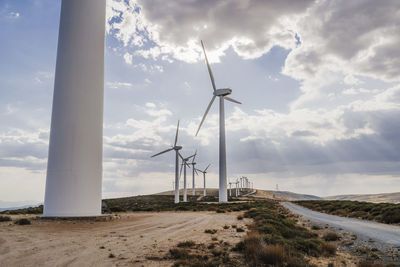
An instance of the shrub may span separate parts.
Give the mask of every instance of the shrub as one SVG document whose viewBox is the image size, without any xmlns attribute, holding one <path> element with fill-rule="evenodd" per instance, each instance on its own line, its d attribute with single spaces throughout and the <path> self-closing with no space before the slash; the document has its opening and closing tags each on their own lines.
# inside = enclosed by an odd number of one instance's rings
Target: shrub
<svg viewBox="0 0 400 267">
<path fill-rule="evenodd" d="M 29 220 L 25 218 L 21 218 L 21 219 L 16 220 L 14 223 L 18 225 L 29 225 L 31 224 L 30 220 Z"/>
<path fill-rule="evenodd" d="M 210 234 L 214 234 L 218 231 L 215 229 L 207 229 L 203 232 L 206 233 Z"/>
<path fill-rule="evenodd" d="M 0 216 L 0 222 L 2 222 L 11 221 L 11 217 L 9 216 Z"/>
<path fill-rule="evenodd" d="M 225 213 L 225 210 L 221 209 L 217 209 L 216 212 L 217 213 Z"/>
<path fill-rule="evenodd" d="M 336 254 L 336 252 L 337 248 L 335 244 L 324 242 L 322 243 L 321 244 L 321 250 L 323 254 L 323 255 L 328 256 L 332 256 Z"/>
<path fill-rule="evenodd" d="M 195 242 L 190 240 L 188 241 L 186 241 L 178 243 L 177 247 L 178 246 L 179 247 L 191 247 L 195 246 Z"/>
<path fill-rule="evenodd" d="M 225 225 L 224 224 L 223 229 L 229 229 L 231 227 L 229 225 Z"/>
<path fill-rule="evenodd" d="M 243 228 L 237 227 L 236 230 L 238 232 L 244 232 L 245 230 Z"/>
<path fill-rule="evenodd" d="M 115 255 L 112 253 L 110 253 L 108 257 L 111 258 L 115 258 Z"/>
<path fill-rule="evenodd" d="M 243 242 L 244 244 L 244 255 L 246 260 L 250 263 L 257 263 L 258 261 L 259 256 L 259 252 L 262 251 L 263 246 L 263 242 L 261 238 L 259 236 L 255 235 L 250 237 L 245 238 Z"/>
<path fill-rule="evenodd" d="M 186 259 L 190 257 L 188 250 L 180 248 L 173 248 L 175 249 L 170 249 L 169 252 L 172 258 L 175 259 Z"/>
<path fill-rule="evenodd" d="M 261 260 L 264 264 L 279 265 L 284 261 L 285 257 L 285 250 L 282 246 L 278 245 L 270 245 L 265 247 L 261 250 L 260 257 Z"/>
<path fill-rule="evenodd" d="M 212 252 L 213 256 L 217 257 L 221 255 L 222 253 L 223 252 L 219 249 L 213 249 Z"/>
<path fill-rule="evenodd" d="M 119 206 L 114 206 L 109 208 L 111 212 L 122 212 L 127 211 Z"/>
<path fill-rule="evenodd" d="M 237 218 L 239 220 L 243 220 L 243 216 L 242 215 L 238 215 Z"/>
<path fill-rule="evenodd" d="M 340 239 L 339 235 L 335 232 L 328 232 L 323 235 L 323 239 L 326 241 L 336 241 Z"/>
<path fill-rule="evenodd" d="M 357 266 L 360 267 L 382 267 L 385 266 L 379 263 L 376 263 L 368 261 L 364 261 L 364 260 L 360 262 L 359 262 Z"/>
<path fill-rule="evenodd" d="M 243 251 L 245 247 L 245 245 L 243 241 L 241 241 L 237 243 L 234 248 L 231 249 L 234 251 Z"/>
<path fill-rule="evenodd" d="M 321 230 L 322 228 L 318 225 L 312 225 L 311 229 L 314 230 Z"/>
</svg>

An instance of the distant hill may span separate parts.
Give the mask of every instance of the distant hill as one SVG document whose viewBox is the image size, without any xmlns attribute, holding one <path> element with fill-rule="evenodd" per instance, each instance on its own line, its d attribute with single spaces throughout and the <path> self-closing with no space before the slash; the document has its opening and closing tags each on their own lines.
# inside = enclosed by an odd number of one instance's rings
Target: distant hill
<svg viewBox="0 0 400 267">
<path fill-rule="evenodd" d="M 13 210 L 26 208 L 39 205 L 41 204 L 34 201 L 23 201 L 17 202 L 1 201 L 0 199 L 0 212 L 6 210 Z"/>
<path fill-rule="evenodd" d="M 216 188 L 207 188 L 206 191 L 207 195 L 210 196 L 218 196 L 218 189 Z M 152 195 L 174 195 L 174 191 L 172 190 L 170 191 L 166 191 L 154 194 Z M 198 196 L 203 195 L 203 188 L 196 188 L 196 195 Z M 190 195 L 192 194 L 192 189 L 193 188 L 187 189 L 187 194 Z M 180 189 L 179 192 L 180 195 L 183 195 L 183 189 Z"/>
<path fill-rule="evenodd" d="M 341 195 L 324 197 L 324 199 L 329 200 L 345 200 L 358 201 L 362 201 L 376 203 L 396 203 L 394 204 L 400 203 L 400 192 L 395 192 L 397 193 L 390 193 L 370 194 L 363 194 L 345 195 Z"/>
<path fill-rule="evenodd" d="M 299 200 L 322 200 L 322 198 L 314 195 L 300 194 L 287 191 L 283 191 L 263 190 L 258 190 L 257 188 L 257 193 L 254 195 L 257 197 L 261 197 L 275 199 L 284 201 Z"/>
</svg>

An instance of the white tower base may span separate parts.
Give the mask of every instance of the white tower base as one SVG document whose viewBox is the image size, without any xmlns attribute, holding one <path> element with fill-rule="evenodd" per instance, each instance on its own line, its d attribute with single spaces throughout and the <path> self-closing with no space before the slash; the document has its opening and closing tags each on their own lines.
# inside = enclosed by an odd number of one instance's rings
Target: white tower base
<svg viewBox="0 0 400 267">
<path fill-rule="evenodd" d="M 102 164 L 102 139 L 103 117 L 105 20 L 106 0 L 62 0 L 61 12 L 53 102 L 49 149 L 44 210 L 44 217 L 64 217 L 97 216 L 101 214 Z"/>
</svg>

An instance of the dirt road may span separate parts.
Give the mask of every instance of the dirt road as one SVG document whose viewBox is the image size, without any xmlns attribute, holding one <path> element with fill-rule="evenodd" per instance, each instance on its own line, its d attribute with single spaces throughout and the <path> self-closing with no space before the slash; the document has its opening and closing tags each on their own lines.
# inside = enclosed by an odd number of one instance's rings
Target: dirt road
<svg viewBox="0 0 400 267">
<path fill-rule="evenodd" d="M 347 231 L 352 232 L 356 234 L 361 237 L 368 238 L 381 243 L 381 244 L 388 245 L 395 247 L 400 247 L 400 226 L 397 226 L 368 221 L 331 215 L 314 211 L 289 202 L 284 202 L 281 204 L 293 212 L 308 218 L 312 221 L 324 224 L 328 224 L 332 226 L 337 228 L 341 228 Z"/>
<path fill-rule="evenodd" d="M 237 225 L 245 228 L 245 224 L 250 223 L 249 219 L 237 220 L 238 213 L 226 213 L 218 214 L 214 212 L 161 212 L 159 213 L 135 213 L 123 214 L 120 219 L 107 222 L 46 221 L 38 220 L 29 225 L 21 226 L 6 222 L 0 223 L 0 266 L 170 266 L 172 261 L 160 261 L 156 258 L 163 258 L 168 252 L 170 248 L 185 240 L 192 240 L 198 243 L 209 243 L 212 236 L 232 244 L 238 243 L 246 233 L 237 233 L 233 228 L 223 229 L 224 225 Z M 217 233 L 213 235 L 204 233 L 204 229 L 218 229 Z M 109 258 L 110 254 L 114 254 L 116 258 Z"/>
</svg>

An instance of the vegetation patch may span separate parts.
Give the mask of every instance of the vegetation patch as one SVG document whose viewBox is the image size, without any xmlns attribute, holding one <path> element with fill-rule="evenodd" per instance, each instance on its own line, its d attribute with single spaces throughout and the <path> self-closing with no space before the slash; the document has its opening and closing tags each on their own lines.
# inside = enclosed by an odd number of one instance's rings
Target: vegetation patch
<svg viewBox="0 0 400 267">
<path fill-rule="evenodd" d="M 195 242 L 190 240 L 188 241 L 186 241 L 178 243 L 177 247 L 178 246 L 179 247 L 190 247 L 188 248 L 195 246 Z"/>
<path fill-rule="evenodd" d="M 210 234 L 214 234 L 218 231 L 215 229 L 207 229 L 203 232 L 206 233 Z"/>
<path fill-rule="evenodd" d="M 30 220 L 29 220 L 25 218 L 21 218 L 21 219 L 16 220 L 14 223 L 18 225 L 29 225 L 31 224 Z"/>
<path fill-rule="evenodd" d="M 0 222 L 4 222 L 11 221 L 12 220 L 10 216 L 0 216 Z"/>
<path fill-rule="evenodd" d="M 295 203 L 316 211 L 323 212 L 334 215 L 345 217 L 350 217 L 362 219 L 367 220 L 371 220 L 383 223 L 392 224 L 400 224 L 400 204 L 386 203 L 375 203 L 354 201 L 328 200 L 308 200 L 306 201 L 295 201 Z"/>
<path fill-rule="evenodd" d="M 7 210 L 0 212 L 0 214 L 7 214 L 11 215 L 20 214 L 42 214 L 43 212 L 43 205 L 39 205 L 41 206 L 25 208 L 21 209 L 11 210 Z"/>
<path fill-rule="evenodd" d="M 244 262 L 234 258 L 229 255 L 229 243 L 223 242 L 214 242 L 208 245 L 195 243 L 193 246 L 187 247 L 179 247 L 179 244 L 175 247 L 169 250 L 168 254 L 163 258 L 175 260 L 173 266 L 236 266 L 245 266 Z"/>
<path fill-rule="evenodd" d="M 243 216 L 253 219 L 255 223 L 251 226 L 247 237 L 243 242 L 236 245 L 235 250 L 243 251 L 247 262 L 252 266 L 308 266 L 305 256 L 317 257 L 331 254 L 327 250 L 332 250 L 332 247 L 326 248 L 324 242 L 318 238 L 318 235 L 307 230 L 306 228 L 298 226 L 295 219 L 289 212 L 274 201 L 264 201 L 263 205 L 258 206 L 247 211 Z"/>
<path fill-rule="evenodd" d="M 326 241 L 336 241 L 340 239 L 340 236 L 335 232 L 328 232 L 323 235 L 323 239 Z"/>
</svg>

